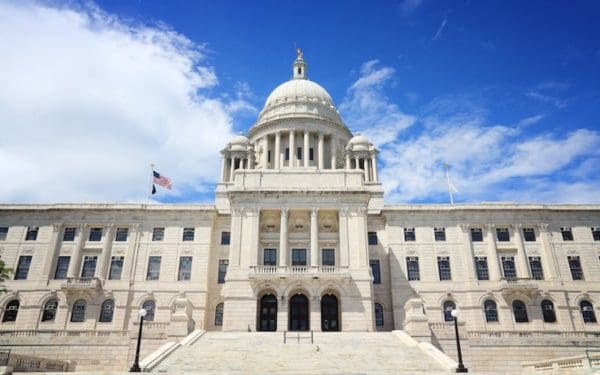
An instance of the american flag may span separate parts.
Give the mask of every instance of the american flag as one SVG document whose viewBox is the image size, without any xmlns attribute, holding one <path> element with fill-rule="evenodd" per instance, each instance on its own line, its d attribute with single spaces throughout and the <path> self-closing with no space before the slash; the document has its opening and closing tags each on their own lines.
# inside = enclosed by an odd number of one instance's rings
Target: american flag
<svg viewBox="0 0 600 375">
<path fill-rule="evenodd" d="M 172 186 L 171 180 L 165 176 L 161 176 L 158 172 L 154 171 L 153 172 L 153 182 L 158 185 L 166 188 L 170 190 L 171 190 Z"/>
</svg>

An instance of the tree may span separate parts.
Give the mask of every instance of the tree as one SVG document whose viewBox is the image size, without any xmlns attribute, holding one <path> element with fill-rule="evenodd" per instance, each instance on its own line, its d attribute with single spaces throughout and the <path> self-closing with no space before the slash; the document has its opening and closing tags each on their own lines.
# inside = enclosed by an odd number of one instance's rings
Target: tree
<svg viewBox="0 0 600 375">
<path fill-rule="evenodd" d="M 3 284 L 4 281 L 9 278 L 12 271 L 11 269 L 7 268 L 4 262 L 5 261 L 0 260 L 0 293 L 2 293 L 6 292 L 6 289 Z"/>
</svg>

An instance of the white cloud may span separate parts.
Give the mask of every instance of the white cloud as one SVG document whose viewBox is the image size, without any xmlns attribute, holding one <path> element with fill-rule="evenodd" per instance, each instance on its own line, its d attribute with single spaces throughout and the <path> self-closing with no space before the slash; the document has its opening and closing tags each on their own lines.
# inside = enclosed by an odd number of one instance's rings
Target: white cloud
<svg viewBox="0 0 600 375">
<path fill-rule="evenodd" d="M 359 77 L 348 90 L 347 95 L 340 105 L 340 109 L 349 127 L 354 130 L 362 132 L 365 136 L 377 145 L 381 145 L 394 141 L 400 132 L 414 123 L 414 118 L 405 114 L 399 110 L 398 106 L 390 102 L 383 92 L 385 85 L 390 83 L 395 73 L 394 69 L 390 67 L 379 67 L 379 60 L 371 60 L 362 65 Z"/>
<path fill-rule="evenodd" d="M 526 127 L 534 124 L 537 123 L 542 120 L 545 116 L 542 114 L 537 114 L 539 115 L 535 115 L 524 118 L 519 121 L 518 120 L 517 126 L 522 127 Z"/>
<path fill-rule="evenodd" d="M 431 40 L 434 41 L 438 39 L 441 35 L 447 24 L 447 18 L 444 18 L 442 21 L 435 34 L 432 38 Z"/>
<path fill-rule="evenodd" d="M 145 26 L 123 21 L 90 5 L 81 8 L 51 7 L 37 2 L 0 2 L 0 44 L 3 48 L 0 63 L 0 173 L 7 182 L 0 187 L 0 197 L 5 202 L 110 201 L 140 200 L 144 198 L 148 184 L 150 162 L 156 162 L 158 171 L 174 179 L 175 194 L 185 194 L 196 186 L 215 181 L 219 170 L 218 152 L 232 134 L 231 112 L 250 109 L 239 95 L 233 102 L 209 96 L 206 91 L 219 83 L 213 68 L 206 62 L 203 48 L 164 26 Z"/>
</svg>

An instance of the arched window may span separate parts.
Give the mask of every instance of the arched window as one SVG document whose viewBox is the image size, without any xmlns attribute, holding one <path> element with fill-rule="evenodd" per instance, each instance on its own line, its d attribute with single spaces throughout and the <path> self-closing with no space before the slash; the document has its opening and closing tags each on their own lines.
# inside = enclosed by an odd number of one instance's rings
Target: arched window
<svg viewBox="0 0 600 375">
<path fill-rule="evenodd" d="M 528 322 L 528 318 L 526 306 L 523 302 L 519 300 L 515 300 L 512 304 L 514 317 L 515 318 L 515 322 L 519 323 Z"/>
<path fill-rule="evenodd" d="M 378 303 L 374 303 L 375 315 L 375 322 L 377 327 L 381 327 L 384 326 L 384 311 L 382 305 Z"/>
<path fill-rule="evenodd" d="M 55 320 L 58 304 L 58 300 L 56 299 L 50 299 L 45 303 L 42 314 L 41 321 L 44 322 L 49 321 L 53 321 Z"/>
<path fill-rule="evenodd" d="M 214 326 L 221 326 L 224 324 L 223 323 L 224 303 L 219 303 L 216 307 L 215 312 Z"/>
<path fill-rule="evenodd" d="M 86 307 L 86 303 L 85 300 L 80 299 L 82 300 L 77 300 L 73 305 L 71 317 L 71 322 L 84 322 L 85 318 Z"/>
<path fill-rule="evenodd" d="M 589 301 L 585 300 L 584 300 L 580 302 L 580 307 L 582 316 L 584 323 L 597 323 L 597 322 L 593 306 Z"/>
<path fill-rule="evenodd" d="M 549 300 L 544 300 L 541 302 L 541 306 L 544 322 L 551 323 L 555 323 L 556 321 L 556 316 L 554 308 L 553 302 Z"/>
<path fill-rule="evenodd" d="M 486 300 L 484 303 L 484 310 L 485 314 L 486 322 L 498 322 L 498 316 L 497 305 L 495 301 L 491 300 Z"/>
<path fill-rule="evenodd" d="M 143 320 L 149 321 L 153 321 L 155 316 L 155 305 L 156 307 L 155 301 L 151 300 L 148 300 L 143 303 L 142 308 L 146 310 L 146 315 Z"/>
<path fill-rule="evenodd" d="M 20 304 L 18 300 L 11 300 L 11 301 L 7 303 L 5 308 L 4 310 L 4 314 L 2 320 L 2 322 L 15 322 L 16 320 Z"/>
<path fill-rule="evenodd" d="M 112 322 L 113 318 L 114 308 L 114 301 L 111 299 L 107 299 L 102 303 L 101 308 L 99 320 L 99 322 Z"/>
<path fill-rule="evenodd" d="M 452 322 L 454 319 L 451 313 L 452 311 L 456 309 L 456 304 L 452 301 L 445 301 L 443 305 L 443 313 L 444 321 L 448 322 Z"/>
</svg>

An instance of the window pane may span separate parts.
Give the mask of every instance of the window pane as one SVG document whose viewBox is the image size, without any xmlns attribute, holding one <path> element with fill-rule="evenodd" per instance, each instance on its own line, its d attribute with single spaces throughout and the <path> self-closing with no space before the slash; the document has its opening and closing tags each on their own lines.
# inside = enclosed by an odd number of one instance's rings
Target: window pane
<svg viewBox="0 0 600 375">
<path fill-rule="evenodd" d="M 31 263 L 32 259 L 32 256 L 20 256 L 15 274 L 14 280 L 26 280 L 27 278 Z"/>
<path fill-rule="evenodd" d="M 482 242 L 483 240 L 482 228 L 471 228 L 471 238 L 472 242 Z"/>
<path fill-rule="evenodd" d="M 63 241 L 70 242 L 70 241 L 74 241 L 76 233 L 76 228 L 74 227 L 69 227 L 65 228 L 63 236 Z"/>
<path fill-rule="evenodd" d="M 444 321 L 449 322 L 453 321 L 454 319 L 452 315 L 452 311 L 456 309 L 455 303 L 451 301 L 445 301 L 443 305 L 443 313 Z"/>
<path fill-rule="evenodd" d="M 186 281 L 191 279 L 192 263 L 192 257 L 190 256 L 182 256 L 181 258 L 180 256 L 179 269 L 178 280 L 181 281 Z"/>
<path fill-rule="evenodd" d="M 510 257 L 506 256 L 508 257 L 501 257 L 502 262 L 502 266 L 505 278 L 516 278 L 516 270 L 515 266 L 514 257 Z"/>
<path fill-rule="evenodd" d="M 150 256 L 148 262 L 147 276 L 147 280 L 159 280 L 160 273 L 161 257 L 162 256 Z"/>
<path fill-rule="evenodd" d="M 215 326 L 221 326 L 224 324 L 223 323 L 224 304 L 220 303 L 216 306 L 215 313 L 215 320 L 214 322 Z"/>
<path fill-rule="evenodd" d="M 124 260 L 124 257 L 120 256 L 113 256 L 111 259 L 111 264 L 109 274 L 109 280 L 120 280 L 121 278 Z"/>
<path fill-rule="evenodd" d="M 38 227 L 28 227 L 25 240 L 28 241 L 34 241 L 37 239 L 38 231 Z"/>
<path fill-rule="evenodd" d="M 553 303 L 549 300 L 544 300 L 541 302 L 541 306 L 543 315 L 544 322 L 551 323 L 557 322 L 556 321 L 556 317 Z"/>
<path fill-rule="evenodd" d="M 70 256 L 59 256 L 57 263 L 55 272 L 54 279 L 66 279 L 67 277 L 69 264 L 70 262 Z"/>
<path fill-rule="evenodd" d="M 600 227 L 594 227 L 592 228 L 591 228 L 594 242 L 595 241 L 600 241 Z M 1 234 L 0 232 L 0 236 L 1 238 Z"/>
<path fill-rule="evenodd" d="M 0 241 L 2 241 L 6 240 L 7 235 L 8 231 L 8 227 L 0 227 Z"/>
<path fill-rule="evenodd" d="M 313 148 L 309 148 L 309 160 L 312 160 L 310 161 L 314 160 L 314 153 Z"/>
<path fill-rule="evenodd" d="M 377 233 L 375 232 L 368 232 L 368 244 L 371 245 L 377 245 L 378 243 Z"/>
<path fill-rule="evenodd" d="M 221 245 L 230 245 L 230 232 L 222 232 L 221 235 Z"/>
<path fill-rule="evenodd" d="M 102 228 L 91 228 L 90 230 L 89 237 L 89 241 L 101 241 L 102 235 Z"/>
<path fill-rule="evenodd" d="M 228 265 L 228 260 L 219 260 L 218 275 L 218 283 L 220 284 L 225 283 L 225 279 Z"/>
<path fill-rule="evenodd" d="M 509 242 L 510 240 L 509 229 L 507 228 L 498 228 L 496 229 L 497 235 L 497 240 L 500 242 Z"/>
<path fill-rule="evenodd" d="M 536 241 L 535 232 L 533 228 L 523 228 L 523 232 L 524 240 L 527 242 L 534 242 Z"/>
<path fill-rule="evenodd" d="M 194 240 L 195 228 L 184 228 L 182 241 L 192 241 Z"/>
<path fill-rule="evenodd" d="M 277 250 L 272 248 L 267 248 L 263 250 L 263 265 L 270 266 L 276 266 L 277 264 Z"/>
<path fill-rule="evenodd" d="M 322 265 L 325 266 L 335 266 L 335 250 L 333 249 L 322 249 Z"/>
<path fill-rule="evenodd" d="M 563 241 L 573 241 L 573 236 L 571 228 L 561 228 L 561 230 Z"/>
<path fill-rule="evenodd" d="M 128 228 L 117 228 L 115 239 L 115 241 L 119 242 L 123 242 L 127 241 L 128 233 Z"/>
<path fill-rule="evenodd" d="M 370 265 L 373 277 L 373 284 L 381 284 L 381 282 L 380 261 L 378 260 L 370 260 Z"/>
<path fill-rule="evenodd" d="M 538 280 L 543 280 L 544 278 L 543 270 L 541 260 L 541 258 L 536 256 L 531 256 L 533 257 L 529 257 L 530 271 L 531 269 L 532 278 Z"/>
<path fill-rule="evenodd" d="M 418 257 L 408 257 L 406 258 L 407 268 L 407 277 L 409 281 L 416 281 L 420 280 Z"/>
<path fill-rule="evenodd" d="M 102 303 L 101 308 L 99 320 L 101 322 L 112 322 L 113 318 L 114 308 L 114 301 L 112 300 L 106 300 Z"/>
<path fill-rule="evenodd" d="M 438 257 L 438 265 L 439 277 L 440 281 L 452 280 L 451 273 L 451 269 L 449 257 Z"/>
<path fill-rule="evenodd" d="M 145 321 L 154 321 L 155 315 L 155 302 L 151 300 L 148 300 L 143 303 L 142 307 L 147 313 L 145 317 L 144 318 Z"/>
<path fill-rule="evenodd" d="M 17 316 L 20 305 L 20 302 L 17 300 L 12 300 L 6 304 L 3 317 L 1 322 L 12 322 L 16 321 Z"/>
<path fill-rule="evenodd" d="M 478 280 L 489 280 L 489 274 L 487 261 L 487 257 L 476 257 L 475 260 L 477 275 Z"/>
<path fill-rule="evenodd" d="M 375 313 L 376 325 L 377 327 L 381 327 L 384 326 L 384 312 L 381 304 L 377 303 L 375 303 Z"/>
<path fill-rule="evenodd" d="M 292 266 L 306 266 L 307 262 L 306 253 L 306 249 L 292 249 Z"/>
<path fill-rule="evenodd" d="M 513 306 L 513 310 L 515 321 L 515 322 L 519 323 L 523 323 L 528 322 L 528 318 L 527 311 L 525 304 L 521 301 L 517 300 L 515 300 L 512 305 Z"/>
<path fill-rule="evenodd" d="M 484 308 L 485 312 L 486 322 L 498 322 L 498 315 L 496 302 L 491 300 L 486 300 L 484 303 Z"/>
<path fill-rule="evenodd" d="M 584 323 L 595 323 L 597 322 L 593 306 L 589 301 L 581 301 L 580 306 L 582 316 Z"/>
<path fill-rule="evenodd" d="M 98 256 L 84 256 L 84 260 L 82 270 L 81 277 L 86 278 L 90 278 L 95 276 L 95 272 L 97 263 Z"/>
<path fill-rule="evenodd" d="M 579 256 L 568 256 L 568 261 L 573 281 L 574 280 L 584 280 L 584 276 Z"/>
<path fill-rule="evenodd" d="M 445 228 L 434 228 L 434 231 L 435 241 L 446 241 L 445 230 Z"/>
<path fill-rule="evenodd" d="M 404 228 L 404 240 L 407 241 L 416 241 L 415 230 L 414 228 Z"/>
<path fill-rule="evenodd" d="M 85 319 L 86 303 L 84 300 L 77 300 L 73 305 L 71 317 L 71 322 L 84 322 Z"/>
<path fill-rule="evenodd" d="M 48 301 L 47 301 L 43 309 L 41 321 L 43 322 L 50 321 L 54 321 L 55 318 L 58 305 L 58 301 L 56 299 L 52 299 Z"/>
<path fill-rule="evenodd" d="M 297 160 L 302 160 L 302 147 L 297 147 Z"/>
<path fill-rule="evenodd" d="M 163 228 L 154 228 L 153 230 L 152 241 L 163 241 L 164 237 L 164 233 L 165 229 Z"/>
</svg>

